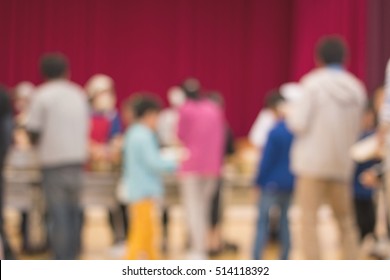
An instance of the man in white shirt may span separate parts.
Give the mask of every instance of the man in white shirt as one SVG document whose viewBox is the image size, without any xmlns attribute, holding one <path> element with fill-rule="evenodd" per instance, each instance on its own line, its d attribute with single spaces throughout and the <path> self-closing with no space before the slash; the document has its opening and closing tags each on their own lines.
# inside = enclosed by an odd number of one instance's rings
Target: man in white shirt
<svg viewBox="0 0 390 280">
<path fill-rule="evenodd" d="M 184 104 L 185 100 L 185 94 L 183 90 L 178 86 L 174 86 L 169 89 L 167 96 L 170 107 L 163 110 L 160 114 L 158 122 L 157 133 L 160 141 L 163 146 L 170 147 L 178 144 L 177 133 L 177 128 L 179 117 L 178 110 L 180 106 Z"/>
<path fill-rule="evenodd" d="M 82 182 L 83 165 L 87 157 L 87 152 L 89 125 L 88 105 L 86 96 L 82 88 L 68 79 L 68 66 L 67 59 L 61 54 L 48 54 L 42 58 L 40 68 L 46 82 L 37 88 L 28 113 L 27 126 L 32 142 L 38 145 L 38 154 L 43 173 L 43 185 L 46 197 L 49 217 L 49 238 L 55 259 L 73 259 L 77 258 L 80 245 L 80 234 L 81 230 L 79 198 Z"/>
<path fill-rule="evenodd" d="M 288 117 L 287 122 L 295 137 L 292 148 L 291 162 L 292 170 L 297 177 L 296 186 L 297 203 L 301 209 L 302 220 L 301 235 L 303 242 L 303 251 L 305 259 L 321 259 L 317 233 L 317 212 L 324 200 L 329 203 L 339 226 L 343 256 L 346 259 L 357 259 L 358 240 L 353 209 L 351 184 L 353 168 L 353 162 L 349 154 L 350 147 L 355 143 L 359 136 L 361 120 L 366 101 L 366 94 L 363 84 L 343 67 L 346 54 L 346 48 L 342 40 L 337 37 L 327 37 L 320 41 L 317 47 L 316 60 L 318 67 L 303 77 L 300 82 L 302 86 L 302 97 L 293 106 Z"/>
</svg>

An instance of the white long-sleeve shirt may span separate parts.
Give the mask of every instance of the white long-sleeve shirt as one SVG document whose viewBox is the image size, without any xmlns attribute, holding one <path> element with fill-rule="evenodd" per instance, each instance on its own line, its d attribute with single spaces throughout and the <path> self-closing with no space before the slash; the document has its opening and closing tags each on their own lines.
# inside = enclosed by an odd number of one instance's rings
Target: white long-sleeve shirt
<svg viewBox="0 0 390 280">
<path fill-rule="evenodd" d="M 249 135 L 249 139 L 251 143 L 252 144 L 256 147 L 260 149 L 264 147 L 266 142 L 268 138 L 268 135 L 271 130 L 275 124 L 276 123 L 276 119 L 275 115 L 272 111 L 272 110 L 266 108 L 261 110 L 256 119 L 250 130 Z"/>
</svg>

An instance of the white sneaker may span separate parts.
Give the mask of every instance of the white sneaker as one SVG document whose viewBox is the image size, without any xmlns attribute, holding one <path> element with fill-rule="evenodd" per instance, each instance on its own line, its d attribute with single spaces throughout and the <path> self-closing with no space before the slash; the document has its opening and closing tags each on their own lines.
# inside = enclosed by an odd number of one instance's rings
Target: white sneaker
<svg viewBox="0 0 390 280">
<path fill-rule="evenodd" d="M 188 254 L 187 252 L 186 259 L 189 260 L 207 260 L 208 258 L 206 254 L 197 252 L 189 252 Z"/>
<path fill-rule="evenodd" d="M 118 259 L 122 258 L 125 254 L 126 250 L 126 242 L 119 242 L 115 244 L 109 249 L 109 255 L 114 258 L 117 259 Z"/>
<path fill-rule="evenodd" d="M 371 255 L 382 259 L 386 259 L 390 257 L 389 255 L 390 249 L 390 245 L 388 240 L 385 240 L 381 239 L 374 245 L 372 250 L 371 251 Z"/>
</svg>

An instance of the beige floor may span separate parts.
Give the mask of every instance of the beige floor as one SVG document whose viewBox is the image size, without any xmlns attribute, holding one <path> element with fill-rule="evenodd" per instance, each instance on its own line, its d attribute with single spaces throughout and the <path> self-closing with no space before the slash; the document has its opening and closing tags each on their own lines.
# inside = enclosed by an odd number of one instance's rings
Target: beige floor
<svg viewBox="0 0 390 280">
<path fill-rule="evenodd" d="M 254 235 L 254 229 L 257 212 L 254 202 L 253 194 L 246 192 L 241 198 L 231 193 L 224 194 L 226 204 L 223 219 L 223 233 L 224 239 L 239 245 L 239 250 L 237 254 L 224 254 L 218 257 L 218 259 L 249 259 Z M 112 235 L 110 230 L 106 211 L 102 208 L 96 207 L 87 210 L 85 223 L 82 235 L 83 243 L 83 248 L 82 259 L 120 259 L 124 253 L 124 245 L 112 246 Z M 329 207 L 323 206 L 319 212 L 319 218 L 318 231 L 324 259 L 339 259 L 339 253 L 338 232 Z M 185 238 L 186 234 L 184 224 L 184 216 L 180 204 L 176 204 L 170 208 L 170 214 L 171 220 L 169 228 L 169 248 L 168 253 L 165 257 L 168 259 L 183 259 L 185 256 Z M 301 242 L 299 235 L 299 209 L 293 206 L 290 210 L 290 224 L 292 235 L 292 244 L 291 259 L 300 259 L 301 255 L 299 250 Z M 12 245 L 18 252 L 20 247 L 19 221 L 19 217 L 17 212 L 10 209 L 6 210 L 6 229 L 11 240 Z M 276 259 L 278 256 L 278 245 L 272 244 L 267 248 L 264 257 L 266 259 Z M 47 259 L 49 256 L 45 254 L 30 256 L 19 254 L 19 258 L 38 259 Z M 363 252 L 361 258 L 369 258 Z"/>
</svg>

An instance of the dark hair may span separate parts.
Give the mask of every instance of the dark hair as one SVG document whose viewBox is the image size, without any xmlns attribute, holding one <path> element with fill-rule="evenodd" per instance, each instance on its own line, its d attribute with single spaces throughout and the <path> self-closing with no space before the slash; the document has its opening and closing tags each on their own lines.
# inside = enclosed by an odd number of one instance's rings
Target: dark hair
<svg viewBox="0 0 390 280">
<path fill-rule="evenodd" d="M 276 109 L 276 108 L 281 102 L 285 101 L 285 99 L 281 94 L 279 90 L 275 89 L 267 93 L 266 97 L 265 98 L 265 107 L 271 109 Z"/>
<path fill-rule="evenodd" d="M 54 79 L 59 78 L 64 76 L 68 70 L 68 61 L 66 57 L 62 54 L 58 53 L 49 53 L 51 54 L 46 54 L 41 58 L 40 65 L 40 70 L 43 76 L 47 79 Z"/>
<path fill-rule="evenodd" d="M 210 100 L 214 102 L 221 107 L 224 107 L 224 100 L 223 96 L 218 92 L 216 91 L 212 91 L 207 93 L 206 94 L 206 95 Z"/>
<path fill-rule="evenodd" d="M 188 78 L 182 83 L 181 87 L 183 90 L 187 98 L 192 99 L 199 99 L 200 97 L 200 85 L 199 81 L 195 78 Z"/>
<path fill-rule="evenodd" d="M 154 96 L 150 94 L 146 93 L 144 94 L 138 94 L 133 98 L 131 102 L 135 118 L 138 119 L 144 117 L 147 113 L 152 112 L 157 112 L 161 110 L 161 104 L 159 100 Z"/>
<path fill-rule="evenodd" d="M 12 109 L 11 104 L 10 97 L 6 88 L 2 85 L 0 85 L 0 118 L 2 118 L 12 113 Z"/>
<path fill-rule="evenodd" d="M 347 52 L 347 48 L 345 42 L 341 37 L 335 36 L 331 36 L 327 37 L 321 38 L 316 47 L 316 52 L 317 58 L 321 60 L 325 65 L 334 64 L 340 64 L 344 63 Z"/>
</svg>

